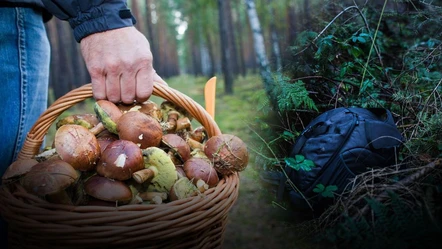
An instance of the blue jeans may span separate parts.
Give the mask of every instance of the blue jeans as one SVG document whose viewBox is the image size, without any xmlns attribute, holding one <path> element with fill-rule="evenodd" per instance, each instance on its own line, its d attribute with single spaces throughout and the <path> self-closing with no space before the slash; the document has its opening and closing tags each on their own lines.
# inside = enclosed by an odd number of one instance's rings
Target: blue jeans
<svg viewBox="0 0 442 249">
<path fill-rule="evenodd" d="M 2 175 L 7 167 L 14 161 L 26 138 L 27 133 L 41 114 L 47 107 L 48 85 L 50 54 L 50 47 L 41 13 L 37 10 L 30 8 L 20 8 L 5 7 L 0 9 L 0 103 L 0 149 L 0 175 Z M 0 248 L 6 248 L 6 226 L 0 218 Z"/>
<path fill-rule="evenodd" d="M 1 115 L 0 122 L 0 152 L 1 156 L 0 165 L 0 175 L 3 175 L 5 170 L 16 157 L 22 146 L 28 132 L 32 126 L 41 114 L 47 107 L 48 85 L 50 54 L 49 42 L 47 36 L 41 13 L 31 8 L 0 8 L 0 74 L 1 76 L 0 87 L 0 110 Z"/>
</svg>

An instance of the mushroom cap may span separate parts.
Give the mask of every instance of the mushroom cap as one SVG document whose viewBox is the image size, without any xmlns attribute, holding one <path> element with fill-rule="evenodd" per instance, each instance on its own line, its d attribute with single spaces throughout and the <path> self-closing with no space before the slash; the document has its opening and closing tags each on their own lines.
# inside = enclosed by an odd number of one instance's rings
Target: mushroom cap
<svg viewBox="0 0 442 249">
<path fill-rule="evenodd" d="M 168 149 L 170 150 L 183 162 L 187 161 L 190 157 L 190 153 L 191 153 L 190 147 L 186 141 L 183 138 L 176 134 L 170 133 L 171 134 L 167 134 L 163 135 L 162 139 L 162 143 L 167 146 Z"/>
<path fill-rule="evenodd" d="M 58 159 L 52 159 L 45 161 L 41 162 L 33 166 L 29 172 L 21 179 L 21 183 L 24 188 L 29 192 L 33 193 L 39 196 L 44 196 L 57 193 L 65 189 L 71 185 L 76 182 L 79 177 L 79 173 L 68 163 L 62 160 Z"/>
<path fill-rule="evenodd" d="M 160 144 L 163 133 L 160 123 L 154 118 L 150 116 L 140 112 L 128 112 L 123 114 L 117 123 L 118 132 L 120 139 L 128 140 L 133 142 L 139 145 L 141 149 L 153 146 L 157 146 Z"/>
<path fill-rule="evenodd" d="M 240 171 L 244 170 L 247 166 L 249 157 L 247 146 L 241 139 L 234 135 L 230 134 L 220 134 L 222 135 L 213 136 L 207 140 L 204 146 L 204 152 L 213 164 L 215 168 L 219 173 L 223 175 L 228 175 Z"/>
<path fill-rule="evenodd" d="M 95 126 L 100 122 L 96 116 L 95 114 L 73 114 L 75 115 L 70 115 L 61 119 L 56 123 L 56 127 L 57 129 L 63 125 L 70 124 L 75 124 L 80 125 L 88 129 L 90 129 Z"/>
<path fill-rule="evenodd" d="M 117 105 L 123 113 L 134 111 L 142 112 L 143 113 L 147 115 L 151 116 L 157 120 L 160 121 L 162 117 L 161 109 L 159 107 L 156 103 L 150 100 L 148 100 L 142 103 L 135 103 L 131 105 L 121 104 Z"/>
<path fill-rule="evenodd" d="M 110 143 L 103 152 L 101 157 L 97 165 L 96 170 L 99 175 L 113 179 L 123 181 L 131 178 L 133 173 L 140 170 L 144 169 L 144 165 L 142 152 L 140 148 L 134 143 L 130 141 L 119 139 L 121 140 L 116 140 Z"/>
<path fill-rule="evenodd" d="M 187 177 L 183 177 L 183 178 L 178 179 L 172 187 L 170 191 L 170 197 L 169 197 L 171 201 L 182 199 L 193 196 L 197 195 L 198 191 L 198 189 Z"/>
<path fill-rule="evenodd" d="M 82 171 L 88 171 L 94 169 L 99 158 L 101 153 L 99 144 L 94 134 L 84 127 L 79 125 L 70 125 L 62 125 L 57 131 L 55 135 L 54 144 L 57 152 L 60 158 L 65 161 L 72 165 L 75 169 Z"/>
<path fill-rule="evenodd" d="M 122 115 L 122 113 L 120 109 L 113 103 L 107 100 L 99 100 L 97 101 L 96 101 L 94 106 L 94 110 L 98 118 L 103 124 L 106 129 L 115 134 L 118 134 L 116 123 Z"/>
<path fill-rule="evenodd" d="M 207 158 L 199 157 L 192 157 L 184 163 L 183 168 L 187 178 L 192 180 L 194 184 L 201 179 L 210 186 L 208 187 L 213 187 L 217 185 L 219 181 L 219 178 L 217 172 L 214 167 L 211 163 Z"/>
<path fill-rule="evenodd" d="M 86 180 L 84 184 L 84 189 L 87 194 L 95 198 L 103 201 L 118 202 L 124 203 L 129 202 L 132 198 L 132 193 L 129 187 L 121 181 L 115 180 L 110 179 L 99 175 L 94 175 Z"/>
<path fill-rule="evenodd" d="M 21 159 L 23 160 L 18 160 L 13 162 L 5 171 L 2 177 L 2 181 L 10 180 L 17 177 L 21 176 L 27 173 L 31 170 L 34 165 L 38 164 L 38 161 L 34 159 Z"/>
<path fill-rule="evenodd" d="M 100 149 L 101 153 L 105 150 L 108 145 L 114 141 L 118 140 L 119 139 L 117 135 L 114 134 L 107 130 L 105 130 L 101 132 L 96 136 L 97 138 L 97 140 L 100 146 Z"/>
<path fill-rule="evenodd" d="M 150 147 L 143 150 L 144 162 L 146 168 L 155 167 L 157 172 L 154 177 L 151 181 L 148 187 L 147 191 L 154 192 L 169 192 L 178 177 L 175 165 L 171 159 L 165 151 L 157 147 Z"/>
</svg>

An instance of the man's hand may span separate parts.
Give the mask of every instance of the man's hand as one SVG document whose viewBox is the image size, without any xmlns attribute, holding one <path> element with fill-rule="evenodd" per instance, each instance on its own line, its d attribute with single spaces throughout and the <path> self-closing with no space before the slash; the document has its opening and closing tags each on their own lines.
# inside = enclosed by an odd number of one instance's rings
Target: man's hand
<svg viewBox="0 0 442 249">
<path fill-rule="evenodd" d="M 155 72 L 152 65 L 152 56 L 149 43 L 142 33 L 141 33 L 134 27 L 127 27 L 93 34 L 86 37 L 81 40 L 81 48 L 82 54 L 91 77 L 93 94 L 95 99 L 107 99 L 115 103 L 121 102 L 128 104 L 135 102 L 144 102 L 151 96 L 153 89 L 153 81 L 165 83 Z"/>
</svg>

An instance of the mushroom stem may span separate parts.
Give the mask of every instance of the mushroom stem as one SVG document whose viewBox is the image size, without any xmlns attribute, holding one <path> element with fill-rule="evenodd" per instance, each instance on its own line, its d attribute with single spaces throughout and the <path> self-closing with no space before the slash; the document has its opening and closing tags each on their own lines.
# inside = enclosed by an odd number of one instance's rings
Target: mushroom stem
<svg viewBox="0 0 442 249">
<path fill-rule="evenodd" d="M 209 186 L 204 180 L 200 179 L 198 180 L 197 180 L 196 184 L 195 184 L 198 189 L 201 193 L 203 193 L 210 188 L 209 187 Z"/>
<path fill-rule="evenodd" d="M 179 113 L 176 111 L 169 111 L 168 114 L 168 118 L 166 122 L 162 123 L 163 131 L 166 132 L 173 132 L 176 130 L 177 126 L 177 121 L 179 117 Z"/>
<path fill-rule="evenodd" d="M 105 130 L 106 129 L 102 122 L 99 122 L 97 125 L 89 129 L 89 130 L 92 134 L 96 135 Z"/>
<path fill-rule="evenodd" d="M 201 126 L 194 129 L 194 130 L 189 133 L 189 137 L 201 143 L 203 143 L 207 136 L 206 132 L 205 127 Z"/>
<path fill-rule="evenodd" d="M 132 174 L 132 177 L 137 183 L 141 184 L 145 182 L 154 178 L 158 173 L 157 167 L 151 166 L 150 167 L 137 171 Z"/>
<path fill-rule="evenodd" d="M 191 123 L 189 118 L 187 117 L 181 117 L 183 118 L 179 118 L 176 122 L 176 127 L 175 131 L 186 130 L 191 128 Z"/>
<path fill-rule="evenodd" d="M 204 145 L 201 143 L 189 137 L 187 137 L 186 140 L 187 144 L 188 143 L 192 150 L 198 149 L 202 150 L 204 149 Z"/>
<path fill-rule="evenodd" d="M 161 199 L 159 200 L 164 201 L 168 198 L 167 193 L 163 192 L 142 192 L 144 193 L 139 193 L 139 197 L 145 201 L 154 201 L 156 199 Z M 161 203 L 156 203 L 159 204 Z"/>
</svg>

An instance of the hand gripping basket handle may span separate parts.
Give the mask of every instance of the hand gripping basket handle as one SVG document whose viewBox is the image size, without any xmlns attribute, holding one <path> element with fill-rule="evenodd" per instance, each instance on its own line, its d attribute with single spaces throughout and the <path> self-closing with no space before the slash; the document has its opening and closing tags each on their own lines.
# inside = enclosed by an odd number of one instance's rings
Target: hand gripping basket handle
<svg viewBox="0 0 442 249">
<path fill-rule="evenodd" d="M 24 159 L 31 158 L 35 155 L 38 154 L 46 134 L 49 129 L 58 116 L 71 107 L 80 102 L 88 98 L 92 97 L 92 87 L 90 83 L 84 85 L 69 92 L 54 102 L 38 119 L 29 132 L 22 148 L 18 156 L 18 159 Z M 207 131 L 209 137 L 221 134 L 221 132 L 214 120 L 203 107 L 186 95 L 166 85 L 155 82 L 153 88 L 153 95 L 160 97 L 173 103 L 183 108 L 202 125 Z"/>
</svg>

